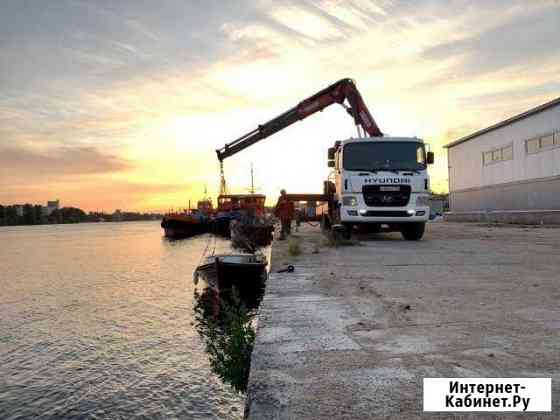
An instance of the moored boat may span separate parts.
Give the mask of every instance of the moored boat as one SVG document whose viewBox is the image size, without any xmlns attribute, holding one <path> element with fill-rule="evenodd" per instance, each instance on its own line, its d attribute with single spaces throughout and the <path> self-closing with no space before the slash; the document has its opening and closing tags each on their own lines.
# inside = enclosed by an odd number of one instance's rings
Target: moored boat
<svg viewBox="0 0 560 420">
<path fill-rule="evenodd" d="M 247 252 L 254 252 L 259 248 L 269 245 L 272 241 L 274 228 L 273 223 L 265 219 L 253 219 L 244 217 L 239 220 L 233 220 L 230 225 L 231 237 L 232 246 L 237 249 L 241 249 Z"/>
<path fill-rule="evenodd" d="M 265 256 L 261 254 L 232 254 L 230 255 L 215 255 L 207 257 L 203 264 L 198 267 L 195 272 L 194 277 L 195 285 L 200 278 L 212 289 L 219 293 L 231 291 L 234 287 L 241 297 L 256 295 L 255 292 L 264 286 L 267 274 L 266 272 L 267 260 Z"/>
<path fill-rule="evenodd" d="M 213 222 L 212 233 L 229 238 L 231 237 L 231 221 L 238 220 L 249 214 L 256 218 L 263 218 L 265 215 L 264 203 L 266 198 L 264 194 L 222 194 L 218 196 L 216 215 Z"/>
<path fill-rule="evenodd" d="M 162 220 L 161 226 L 164 230 L 165 236 L 171 238 L 187 238 L 208 232 L 208 222 L 196 215 L 184 213 L 177 213 L 173 214 L 166 214 Z"/>
<path fill-rule="evenodd" d="M 182 212 L 166 214 L 162 219 L 161 226 L 164 230 L 165 236 L 169 238 L 186 238 L 209 232 L 211 227 L 212 205 L 210 199 L 205 199 L 197 202 L 197 209 L 187 209 Z"/>
<path fill-rule="evenodd" d="M 212 232 L 221 236 L 231 238 L 234 247 L 249 252 L 254 252 L 257 248 L 271 244 L 272 239 L 273 223 L 266 217 L 264 204 L 266 198 L 264 195 L 251 193 L 252 194 L 223 194 L 218 197 L 218 207 L 213 223 Z"/>
</svg>

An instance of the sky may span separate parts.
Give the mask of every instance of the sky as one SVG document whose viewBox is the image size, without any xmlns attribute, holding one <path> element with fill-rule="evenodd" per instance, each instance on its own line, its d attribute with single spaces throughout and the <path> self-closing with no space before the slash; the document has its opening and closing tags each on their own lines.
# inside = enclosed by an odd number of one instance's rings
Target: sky
<svg viewBox="0 0 560 420">
<path fill-rule="evenodd" d="M 42 203 L 59 197 L 61 205 L 93 210 L 165 211 L 182 207 L 204 195 L 217 196 L 220 175 L 215 150 L 297 104 L 301 100 L 341 78 L 352 77 L 382 131 L 390 135 L 422 137 L 436 154 L 436 162 L 430 169 L 434 191 L 447 191 L 447 160 L 443 145 L 471 132 L 560 96 L 560 1 L 556 0 L 377 0 L 231 0 L 56 0 L 0 0 L 0 203 Z M 257 189 L 274 201 L 281 187 L 290 192 L 322 192 L 322 182 L 328 174 L 327 149 L 334 141 L 356 136 L 353 120 L 336 104 L 224 161 L 230 193 L 247 193 L 253 164 Z"/>
</svg>

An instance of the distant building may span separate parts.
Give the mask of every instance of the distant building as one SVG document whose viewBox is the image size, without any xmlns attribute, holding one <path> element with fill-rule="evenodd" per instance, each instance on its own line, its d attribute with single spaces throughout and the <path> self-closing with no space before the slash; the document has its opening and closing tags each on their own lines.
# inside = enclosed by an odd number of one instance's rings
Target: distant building
<svg viewBox="0 0 560 420">
<path fill-rule="evenodd" d="M 59 200 L 54 200 L 56 201 L 47 201 L 47 206 L 43 207 L 42 208 L 42 214 L 45 216 L 49 216 L 53 213 L 52 212 L 59 209 Z"/>
<path fill-rule="evenodd" d="M 122 221 L 123 217 L 123 215 L 120 209 L 116 209 L 111 218 L 112 221 Z"/>
<path fill-rule="evenodd" d="M 12 206 L 14 207 L 17 216 L 19 217 L 23 217 L 24 213 L 24 205 L 21 205 L 17 204 Z"/>
<path fill-rule="evenodd" d="M 450 211 L 446 216 L 449 220 L 478 220 L 514 223 L 560 223 L 560 97 L 549 102 L 457 140 L 447 145 L 449 167 Z"/>
</svg>

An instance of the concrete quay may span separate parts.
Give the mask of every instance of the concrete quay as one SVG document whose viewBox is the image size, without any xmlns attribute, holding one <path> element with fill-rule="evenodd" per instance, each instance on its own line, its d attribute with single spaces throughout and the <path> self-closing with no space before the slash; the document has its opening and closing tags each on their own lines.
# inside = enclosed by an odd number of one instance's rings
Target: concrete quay
<svg viewBox="0 0 560 420">
<path fill-rule="evenodd" d="M 451 222 L 468 222 L 512 224 L 541 225 L 560 225 L 560 210 L 490 210 L 488 211 L 476 211 L 450 212 L 444 213 L 444 220 Z"/>
<path fill-rule="evenodd" d="M 297 257 L 288 253 L 288 241 L 275 241 L 272 248 L 272 269 L 261 308 L 247 396 L 247 417 L 253 420 L 280 419 L 429 419 L 458 418 L 463 419 L 560 418 L 560 228 L 438 222 L 429 224 L 425 238 L 419 242 L 404 241 L 397 233 L 361 237 L 355 246 L 331 247 L 318 229 L 304 225 L 296 238 L 303 252 Z M 422 413 L 422 381 L 424 377 L 552 377 L 552 413 Z M 295 266 L 294 273 L 275 273 L 288 263 Z"/>
</svg>

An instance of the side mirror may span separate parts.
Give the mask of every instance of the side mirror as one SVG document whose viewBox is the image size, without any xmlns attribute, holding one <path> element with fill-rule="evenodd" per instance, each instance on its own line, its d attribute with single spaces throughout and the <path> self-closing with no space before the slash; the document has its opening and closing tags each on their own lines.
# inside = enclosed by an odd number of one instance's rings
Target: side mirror
<svg viewBox="0 0 560 420">
<path fill-rule="evenodd" d="M 329 160 L 333 160 L 335 157 L 336 148 L 334 147 L 332 147 L 328 149 L 328 158 Z"/>
<path fill-rule="evenodd" d="M 333 168 L 331 167 L 335 167 L 335 161 L 330 159 L 328 161 L 328 167 Z"/>
<path fill-rule="evenodd" d="M 433 164 L 434 162 L 434 152 L 428 151 L 427 153 L 426 160 L 427 164 Z"/>
</svg>

